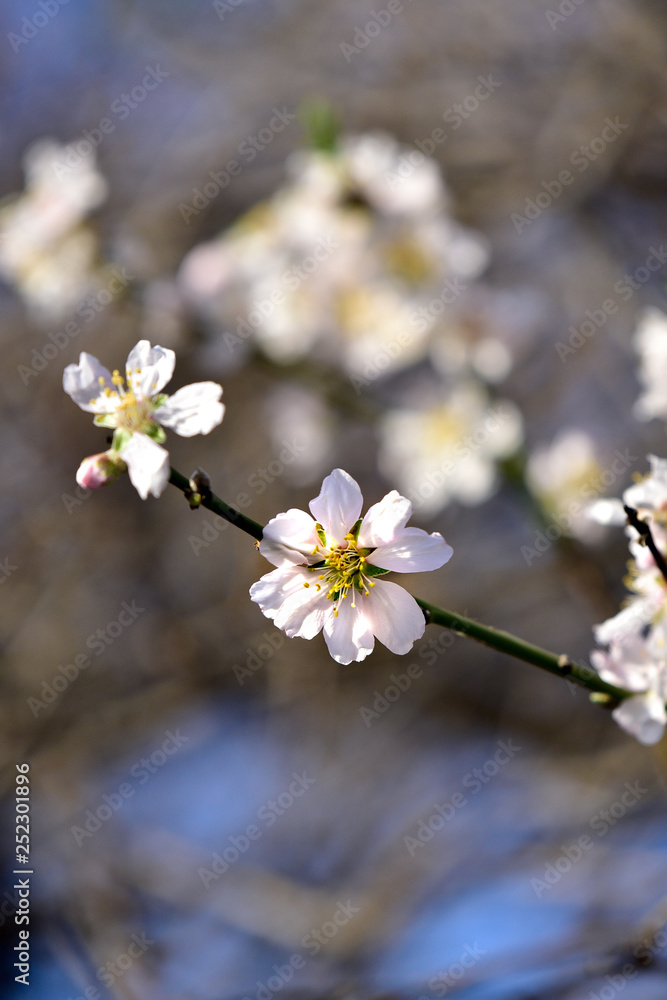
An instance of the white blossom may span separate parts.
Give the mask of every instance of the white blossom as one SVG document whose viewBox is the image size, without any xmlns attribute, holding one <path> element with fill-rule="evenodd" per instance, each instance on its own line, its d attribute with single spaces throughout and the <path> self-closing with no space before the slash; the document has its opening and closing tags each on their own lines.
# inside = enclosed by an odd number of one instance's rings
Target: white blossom
<svg viewBox="0 0 667 1000">
<path fill-rule="evenodd" d="M 84 411 L 95 413 L 95 424 L 114 429 L 113 449 L 127 466 L 131 481 L 144 500 L 150 491 L 156 498 L 163 492 L 169 477 L 169 454 L 161 445 L 166 440 L 165 427 L 184 437 L 208 433 L 221 422 L 225 407 L 220 401 L 222 388 L 214 382 L 202 382 L 183 387 L 170 397 L 161 391 L 172 377 L 175 364 L 174 351 L 141 340 L 132 350 L 127 359 L 125 377 L 117 370 L 111 373 L 92 355 L 82 352 L 78 364 L 70 364 L 64 371 L 63 388 Z"/>
<path fill-rule="evenodd" d="M 267 616 L 290 637 L 314 638 L 322 630 L 331 656 L 342 664 L 363 660 L 374 648 L 375 636 L 394 653 L 405 654 L 424 633 L 425 621 L 419 605 L 402 587 L 379 578 L 383 571 L 416 572 L 437 569 L 450 559 L 453 550 L 439 534 L 405 526 L 413 511 L 409 501 L 393 490 L 360 518 L 363 500 L 359 485 L 344 470 L 336 469 L 324 481 L 319 496 L 309 504 L 312 515 L 294 508 L 273 518 L 265 528 L 259 551 L 277 568 L 250 587 L 250 596 Z"/>
<path fill-rule="evenodd" d="M 626 524 L 631 557 L 626 583 L 631 592 L 628 602 L 617 614 L 594 628 L 595 642 L 608 648 L 591 652 L 591 662 L 604 680 L 635 693 L 623 700 L 613 713 L 616 720 L 624 729 L 644 744 L 651 745 L 662 738 L 667 720 L 665 705 L 667 698 L 667 583 L 655 557 L 632 525 Z M 647 523 L 658 553 L 667 554 L 667 462 L 654 456 L 649 456 L 651 471 L 646 477 L 624 491 L 623 502 L 638 511 L 639 518 Z M 621 500 L 595 504 L 592 512 L 602 523 L 623 523 L 627 521 Z"/>
<path fill-rule="evenodd" d="M 492 404 L 479 384 L 474 382 L 457 384 L 443 402 L 391 410 L 381 419 L 379 466 L 385 476 L 398 482 L 400 487 L 424 513 L 435 513 L 454 500 L 469 505 L 476 505 L 485 501 L 494 493 L 498 483 L 497 461 L 512 454 L 521 444 L 523 433 L 521 416 L 515 405 L 505 400 Z"/>
</svg>

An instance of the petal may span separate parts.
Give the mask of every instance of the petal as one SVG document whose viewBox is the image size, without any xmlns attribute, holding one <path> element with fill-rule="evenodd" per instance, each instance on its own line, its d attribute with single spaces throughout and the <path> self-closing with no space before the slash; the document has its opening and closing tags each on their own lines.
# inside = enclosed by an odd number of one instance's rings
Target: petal
<svg viewBox="0 0 667 1000">
<path fill-rule="evenodd" d="M 357 593 L 354 607 L 349 599 L 341 600 L 338 606 L 338 616 L 334 616 L 333 609 L 324 623 L 324 636 L 330 654 L 335 661 L 342 664 L 363 660 L 374 649 L 374 640 L 372 630 L 364 611 L 365 602 L 368 600 Z"/>
<path fill-rule="evenodd" d="M 419 528 L 404 528 L 395 540 L 379 546 L 367 557 L 367 562 L 385 569 L 398 572 L 420 572 L 429 571 L 439 568 L 448 561 L 453 553 L 453 549 L 444 539 L 442 535 L 437 532 L 430 534 Z"/>
<path fill-rule="evenodd" d="M 134 433 L 125 447 L 121 450 L 120 455 L 127 465 L 130 479 L 137 490 L 142 499 L 146 499 L 150 491 L 154 497 L 159 497 L 165 488 L 169 478 L 169 456 L 167 451 L 146 435 L 139 433 Z"/>
<path fill-rule="evenodd" d="M 654 745 L 661 739 L 664 733 L 667 717 L 664 704 L 655 692 L 647 692 L 646 694 L 633 696 L 626 699 L 613 711 L 612 715 L 619 725 L 644 745 Z"/>
<path fill-rule="evenodd" d="M 381 580 L 376 580 L 369 596 L 364 598 L 364 613 L 374 634 L 388 649 L 397 654 L 405 654 L 411 649 L 414 642 L 424 634 L 426 622 L 423 613 L 413 597 L 399 585 Z"/>
<path fill-rule="evenodd" d="M 88 412 L 111 412 L 115 409 L 115 405 L 111 405 L 108 398 L 102 392 L 104 385 L 115 392 L 111 374 L 95 357 L 85 352 L 81 352 L 78 364 L 70 364 L 65 369 L 63 377 L 63 388 L 80 408 Z"/>
<path fill-rule="evenodd" d="M 323 527 L 326 533 L 339 543 L 343 542 L 344 538 L 360 517 L 363 499 L 359 486 L 349 474 L 340 469 L 335 469 L 330 476 L 325 477 L 319 497 L 310 502 L 309 507 L 314 517 Z"/>
<path fill-rule="evenodd" d="M 621 501 L 613 498 L 604 498 L 592 502 L 585 507 L 585 515 L 600 524 L 605 525 L 624 525 L 628 521 Z"/>
<path fill-rule="evenodd" d="M 126 365 L 126 372 L 127 380 L 138 398 L 149 398 L 160 392 L 172 377 L 175 364 L 175 353 L 169 349 L 163 348 L 157 345 L 152 348 L 149 341 L 141 339 L 131 351 L 128 357 Z"/>
<path fill-rule="evenodd" d="M 307 513 L 297 509 L 292 509 L 278 515 L 270 520 L 264 529 L 259 549 L 261 554 L 277 567 L 286 564 L 305 564 L 316 559 L 312 552 L 319 543 L 315 528 L 315 520 Z"/>
<path fill-rule="evenodd" d="M 297 637 L 311 639 L 319 633 L 328 619 L 333 617 L 334 610 L 332 602 L 326 598 L 326 589 L 318 591 L 311 583 L 307 589 L 302 584 L 300 593 L 296 593 L 285 602 L 275 617 L 274 622 L 277 627 L 283 629 L 290 638 Z"/>
<path fill-rule="evenodd" d="M 374 548 L 388 542 L 392 541 L 400 530 L 404 528 L 412 512 L 412 503 L 394 489 L 378 503 L 370 507 L 363 519 L 358 538 L 359 545 L 363 547 Z"/>
<path fill-rule="evenodd" d="M 154 419 L 163 426 L 168 427 L 180 435 L 186 437 L 208 433 L 222 421 L 225 407 L 219 400 L 222 394 L 222 387 L 212 382 L 202 382 L 183 387 L 165 401 L 154 413 Z"/>
<path fill-rule="evenodd" d="M 612 642 L 620 642 L 627 641 L 632 634 L 641 630 L 645 625 L 649 623 L 659 607 L 654 597 L 649 595 L 638 597 L 611 618 L 600 624 L 593 626 L 593 630 L 596 642 L 601 645 L 607 645 Z"/>
<path fill-rule="evenodd" d="M 326 590 L 322 588 L 318 590 L 314 583 L 313 575 L 301 567 L 283 566 L 268 574 L 250 588 L 250 598 L 258 604 L 265 616 L 274 619 L 275 625 L 285 631 L 289 637 L 313 638 L 322 629 L 325 619 L 333 613 L 333 606 L 326 596 Z"/>
<path fill-rule="evenodd" d="M 638 634 L 622 644 L 612 644 L 610 653 L 600 650 L 593 650 L 590 654 L 591 664 L 603 680 L 629 691 L 644 692 L 651 686 L 658 669 L 656 662 L 648 658 L 644 642 Z"/>
<path fill-rule="evenodd" d="M 258 604 L 267 618 L 274 619 L 285 601 L 303 587 L 303 579 L 290 565 L 279 568 L 265 575 L 258 581 L 251 586 L 250 591 L 251 600 Z"/>
</svg>

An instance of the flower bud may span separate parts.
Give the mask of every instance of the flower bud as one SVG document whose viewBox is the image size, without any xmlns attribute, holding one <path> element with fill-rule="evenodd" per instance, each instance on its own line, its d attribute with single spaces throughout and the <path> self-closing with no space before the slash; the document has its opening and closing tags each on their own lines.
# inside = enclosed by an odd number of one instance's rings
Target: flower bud
<svg viewBox="0 0 667 1000">
<path fill-rule="evenodd" d="M 112 450 L 91 456 L 83 460 L 76 474 L 76 480 L 79 485 L 88 489 L 97 489 L 114 481 L 119 475 L 127 470 L 127 465 L 119 456 L 116 451 Z"/>
</svg>

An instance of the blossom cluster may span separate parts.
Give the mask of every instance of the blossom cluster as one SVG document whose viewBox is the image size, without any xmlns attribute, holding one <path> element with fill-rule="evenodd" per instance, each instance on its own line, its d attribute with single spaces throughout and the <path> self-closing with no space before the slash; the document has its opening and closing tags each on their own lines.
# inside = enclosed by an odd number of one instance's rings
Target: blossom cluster
<svg viewBox="0 0 667 1000">
<path fill-rule="evenodd" d="M 641 742 L 648 745 L 656 743 L 663 737 L 667 723 L 667 522 L 667 460 L 649 454 L 650 473 L 624 491 L 622 500 L 599 500 L 589 507 L 589 516 L 601 524 L 626 524 L 631 558 L 626 583 L 632 595 L 621 612 L 594 628 L 595 641 L 607 648 L 593 650 L 590 661 L 604 680 L 636 693 L 621 702 L 613 714 L 620 725 Z M 634 337 L 634 344 L 640 359 L 639 374 L 642 392 L 634 407 L 634 414 L 639 420 L 667 419 L 667 314 L 654 307 L 648 307 L 641 313 Z M 655 552 L 647 544 L 646 534 L 639 535 L 637 527 L 642 521 L 647 526 Z"/>
<path fill-rule="evenodd" d="M 603 679 L 626 690 L 636 693 L 622 701 L 613 714 L 618 723 L 641 742 L 648 745 L 658 742 L 664 734 L 667 718 L 665 707 L 667 696 L 667 581 L 660 566 L 635 527 L 627 524 L 631 558 L 626 582 L 632 594 L 625 607 L 617 614 L 594 628 L 595 640 L 607 649 L 595 649 L 591 654 L 591 663 Z M 591 517 L 603 524 L 624 524 L 627 517 L 626 508 L 637 513 L 639 519 L 647 524 L 658 553 L 667 556 L 667 460 L 649 456 L 650 472 L 646 477 L 625 490 L 622 501 L 602 500 L 591 505 L 589 512 Z"/>
<path fill-rule="evenodd" d="M 103 203 L 107 194 L 107 182 L 96 169 L 94 156 L 76 157 L 74 162 L 62 169 L 62 162 L 68 162 L 69 148 L 49 139 L 40 139 L 27 149 L 24 158 L 26 185 L 24 192 L 7 200 L 0 210 L 0 277 L 15 287 L 32 313 L 48 321 L 66 316 L 95 284 L 100 266 L 98 242 L 95 234 L 86 221 L 89 214 Z"/>
<path fill-rule="evenodd" d="M 583 501 L 601 495 L 630 463 L 602 471 L 598 440 L 580 428 L 565 429 L 550 443 L 523 455 L 524 422 L 517 406 L 497 393 L 544 319 L 544 303 L 526 288 L 498 290 L 482 280 L 491 255 L 487 239 L 456 221 L 438 165 L 427 157 L 416 158 L 387 134 L 338 137 L 332 148 L 303 151 L 288 159 L 288 180 L 272 197 L 251 209 L 225 232 L 188 252 L 174 281 L 162 280 L 145 289 L 143 327 L 165 329 L 173 342 L 188 316 L 196 316 L 202 333 L 199 360 L 219 370 L 234 370 L 260 352 L 272 365 L 333 372 L 375 409 L 379 471 L 398 486 L 363 517 L 359 485 L 341 468 L 327 476 L 308 513 L 292 509 L 273 518 L 265 528 L 259 550 L 276 567 L 251 587 L 250 598 L 289 636 L 311 638 L 322 632 L 332 657 L 341 663 L 363 660 L 378 639 L 394 653 L 405 653 L 424 630 L 424 614 L 411 596 L 384 575 L 438 569 L 453 553 L 441 534 L 406 527 L 414 507 L 428 517 L 449 503 L 480 504 L 494 494 L 507 459 L 546 516 L 583 541 L 592 539 Z M 222 388 L 216 382 L 198 382 L 169 395 L 163 391 L 174 371 L 175 352 L 142 338 L 129 354 L 124 373 L 109 371 L 87 352 L 65 369 L 64 388 L 75 402 L 113 433 L 106 451 L 83 460 L 76 477 L 81 486 L 97 489 L 126 472 L 142 498 L 163 493 L 170 476 L 166 429 L 186 437 L 211 431 L 223 420 Z M 646 745 L 660 739 L 666 727 L 667 661 L 666 654 L 667 562 L 653 553 L 667 554 L 667 461 L 650 456 L 650 475 L 624 492 L 622 502 L 598 498 L 587 510 L 600 524 L 625 523 L 627 506 L 649 525 L 653 547 L 630 525 L 630 601 L 617 615 L 596 627 L 592 664 L 604 680 L 629 692 L 613 712 L 620 725 Z M 106 185 L 90 157 L 59 176 L 53 165 L 68 149 L 45 139 L 26 153 L 26 190 L 0 210 L 0 272 L 19 292 L 30 309 L 52 317 L 70 310 L 103 267 L 87 217 L 106 197 Z M 306 485 L 329 463 L 335 427 L 330 400 L 306 380 L 297 386 L 286 380 L 268 397 L 269 433 L 289 438 L 296 427 L 308 440 L 303 463 L 294 462 L 294 480 Z M 643 313 L 635 336 L 643 392 L 634 409 L 638 419 L 667 418 L 667 316 L 655 308 Z"/>
<path fill-rule="evenodd" d="M 480 280 L 490 260 L 488 239 L 453 218 L 450 196 L 436 161 L 403 146 L 384 132 L 339 137 L 332 150 L 302 150 L 288 158 L 288 181 L 268 200 L 255 206 L 218 237 L 194 247 L 184 259 L 177 278 L 178 292 L 208 332 L 203 361 L 222 372 L 240 366 L 256 349 L 278 366 L 310 361 L 337 369 L 357 394 L 378 391 L 392 378 L 392 405 L 378 413 L 379 466 L 426 513 L 436 513 L 452 500 L 475 505 L 489 499 L 498 485 L 497 462 L 513 454 L 524 439 L 520 411 L 506 400 L 498 434 L 483 430 L 495 410 L 485 384 L 500 382 L 508 375 L 541 320 L 544 307 L 538 295 L 526 289 L 498 290 Z M 317 450 L 323 455 L 331 451 L 332 419 L 321 419 Z M 415 372 L 414 388 L 396 386 L 397 374 Z"/>
<path fill-rule="evenodd" d="M 322 630 L 332 657 L 343 665 L 364 659 L 373 649 L 375 636 L 394 653 L 406 653 L 424 632 L 426 619 L 414 598 L 394 583 L 375 578 L 391 571 L 409 573 L 439 568 L 452 556 L 452 549 L 439 534 L 406 527 L 412 511 L 411 502 L 393 490 L 360 518 L 363 499 L 358 484 L 343 470 L 337 469 L 325 479 L 320 495 L 309 504 L 313 516 L 294 508 L 273 518 L 265 527 L 259 551 L 277 568 L 251 587 L 250 598 L 290 637 L 312 638 Z M 76 478 L 80 485 L 94 489 L 108 484 L 125 470 L 141 497 L 159 496 L 167 485 L 170 469 L 164 427 L 186 437 L 209 432 L 223 420 L 222 387 L 209 381 L 183 387 L 170 397 L 161 391 L 174 374 L 175 352 L 141 340 L 128 355 L 124 378 L 117 369 L 112 375 L 94 356 L 82 352 L 78 363 L 65 368 L 62 387 L 83 410 L 95 413 L 95 424 L 114 430 L 112 448 L 83 461 Z"/>
</svg>

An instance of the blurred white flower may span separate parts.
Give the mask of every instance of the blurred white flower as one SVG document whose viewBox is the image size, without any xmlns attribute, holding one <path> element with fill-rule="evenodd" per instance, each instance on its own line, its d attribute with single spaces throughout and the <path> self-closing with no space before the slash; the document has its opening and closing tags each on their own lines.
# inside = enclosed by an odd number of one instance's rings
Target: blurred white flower
<svg viewBox="0 0 667 1000">
<path fill-rule="evenodd" d="M 350 186 L 364 196 L 377 211 L 391 215 L 414 215 L 424 212 L 430 212 L 447 205 L 448 198 L 439 167 L 435 160 L 417 153 L 412 149 L 401 145 L 389 133 L 376 132 L 344 137 L 341 146 L 341 163 L 348 176 Z"/>
<path fill-rule="evenodd" d="M 277 363 L 292 363 L 310 354 L 366 381 L 407 366 L 424 358 L 430 325 L 412 322 L 417 309 L 438 296 L 444 309 L 483 271 L 489 260 L 488 240 L 461 226 L 447 212 L 447 194 L 437 163 L 423 158 L 417 166 L 408 157 L 408 151 L 388 135 L 374 134 L 343 138 L 336 152 L 302 151 L 288 159 L 288 183 L 265 202 L 252 209 L 218 239 L 193 248 L 184 260 L 177 280 L 184 296 L 224 346 L 214 354 L 224 368 L 235 365 L 247 355 L 250 341 Z"/>
<path fill-rule="evenodd" d="M 523 427 L 520 413 L 515 405 L 505 400 L 491 404 L 484 390 L 477 383 L 456 385 L 445 401 L 423 408 L 407 408 L 390 411 L 381 419 L 379 466 L 385 476 L 398 482 L 403 492 L 426 514 L 436 513 L 454 499 L 470 506 L 482 503 L 493 494 L 497 486 L 497 460 L 508 457 L 518 449 L 523 439 Z"/>
<path fill-rule="evenodd" d="M 93 286 L 98 248 L 94 234 L 82 224 L 86 216 L 103 202 L 107 193 L 106 181 L 96 170 L 94 155 L 81 157 L 70 148 L 49 139 L 42 139 L 30 146 L 23 158 L 27 184 L 24 193 L 8 200 L 0 210 L 0 273 L 7 282 L 15 286 L 31 309 L 49 319 L 61 317 L 73 308 Z"/>
<path fill-rule="evenodd" d="M 634 337 L 634 343 L 640 358 L 639 378 L 643 386 L 643 392 L 635 404 L 633 413 L 638 419 L 646 421 L 656 417 L 667 419 L 667 315 L 657 308 L 649 307 L 642 312 Z"/>
<path fill-rule="evenodd" d="M 267 616 L 290 637 L 314 638 L 321 630 L 333 659 L 342 664 L 363 660 L 373 649 L 375 636 L 394 653 L 405 654 L 425 631 L 425 620 L 419 605 L 401 586 L 377 578 L 382 571 L 417 572 L 439 569 L 452 555 L 452 549 L 439 534 L 406 527 L 412 509 L 409 501 L 392 490 L 361 519 L 363 499 L 357 482 L 338 468 L 324 480 L 319 497 L 309 503 L 312 516 L 295 508 L 276 516 L 266 526 L 259 550 L 277 568 L 252 586 L 249 594 Z"/>
<path fill-rule="evenodd" d="M 550 445 L 535 448 L 528 458 L 526 469 L 526 483 L 548 516 L 557 520 L 563 531 L 589 542 L 596 540 L 600 531 L 591 525 L 589 501 L 601 491 L 603 470 L 597 458 L 595 442 L 589 434 L 579 429 L 562 430 Z"/>
<path fill-rule="evenodd" d="M 503 381 L 525 354 L 533 342 L 548 313 L 548 306 L 545 295 L 531 287 L 495 288 L 478 282 L 470 285 L 466 293 L 447 311 L 436 298 L 426 303 L 416 313 L 415 322 L 422 326 L 428 325 L 430 332 L 430 357 L 435 367 L 447 376 L 471 370 L 484 381 L 493 385 Z"/>
<path fill-rule="evenodd" d="M 131 351 L 127 359 L 125 379 L 117 370 L 112 374 L 93 356 L 82 351 L 78 364 L 69 364 L 64 372 L 63 388 L 84 411 L 96 413 L 95 424 L 114 429 L 113 449 L 127 466 L 131 481 L 144 500 L 150 491 L 156 498 L 163 492 L 169 477 L 169 454 L 161 445 L 167 439 L 163 428 L 167 427 L 184 437 L 208 433 L 221 422 L 225 407 L 220 401 L 222 387 L 209 381 L 182 387 L 172 397 L 160 392 L 172 377 L 175 363 L 175 352 L 142 340 Z M 82 476 L 88 474 L 90 460 L 86 459 L 78 473 Z"/>
</svg>

